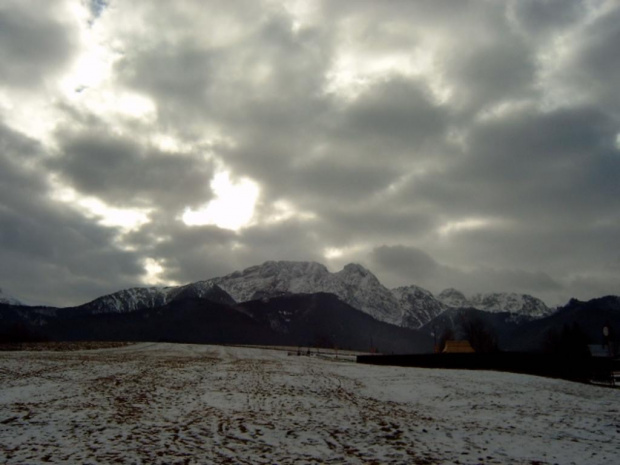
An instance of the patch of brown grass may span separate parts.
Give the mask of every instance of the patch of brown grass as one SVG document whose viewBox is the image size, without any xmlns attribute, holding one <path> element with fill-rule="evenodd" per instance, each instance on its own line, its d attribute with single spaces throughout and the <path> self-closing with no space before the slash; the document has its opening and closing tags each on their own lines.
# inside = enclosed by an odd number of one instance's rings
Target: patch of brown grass
<svg viewBox="0 0 620 465">
<path fill-rule="evenodd" d="M 135 344 L 130 342 L 91 341 L 74 341 L 72 342 L 39 342 L 17 343 L 10 343 L 0 344 L 0 351 L 75 351 L 115 348 Z"/>
</svg>

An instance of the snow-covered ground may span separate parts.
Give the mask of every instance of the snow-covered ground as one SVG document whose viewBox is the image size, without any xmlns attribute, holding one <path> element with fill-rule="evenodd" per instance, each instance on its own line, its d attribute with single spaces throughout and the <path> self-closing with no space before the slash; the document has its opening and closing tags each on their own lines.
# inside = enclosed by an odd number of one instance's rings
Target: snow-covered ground
<svg viewBox="0 0 620 465">
<path fill-rule="evenodd" d="M 521 375 L 489 372 L 435 370 L 359 365 L 349 362 L 286 355 L 283 351 L 194 345 L 142 344 L 112 349 L 75 352 L 0 352 L 0 463 L 114 463 L 161 464 L 246 463 L 268 464 L 353 463 L 386 463 L 607 464 L 620 462 L 620 390 Z"/>
</svg>

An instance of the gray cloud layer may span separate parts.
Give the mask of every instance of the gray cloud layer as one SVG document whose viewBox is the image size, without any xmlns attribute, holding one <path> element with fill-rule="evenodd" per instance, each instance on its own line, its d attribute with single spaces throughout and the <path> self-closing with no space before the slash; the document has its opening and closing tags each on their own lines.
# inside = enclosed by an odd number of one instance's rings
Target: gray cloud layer
<svg viewBox="0 0 620 465">
<path fill-rule="evenodd" d="M 0 79 L 4 84 L 27 90 L 27 89 L 54 74 L 71 58 L 71 50 L 75 43 L 75 32 L 68 26 L 54 9 L 53 2 L 41 2 L 8 0 L 0 10 Z"/>
<path fill-rule="evenodd" d="M 451 286 L 470 292 L 495 290 L 530 292 L 554 303 L 618 292 L 620 231 L 620 102 L 616 91 L 619 80 L 620 10 L 613 1 L 533 1 L 259 2 L 83 2 L 66 0 L 40 9 L 31 2 L 8 2 L 0 11 L 0 285 L 24 300 L 61 304 L 77 303 L 131 285 L 203 279 L 271 259 L 317 260 L 335 268 L 351 260 L 369 265 L 388 286 L 415 283 L 436 291 Z M 196 211 L 225 194 L 211 181 L 224 170 L 238 187 L 249 179 L 260 191 L 251 222 L 235 232 L 210 224 L 188 226 L 181 220 L 188 209 Z M 142 215 L 143 220 L 129 226 L 110 218 L 111 212 Z M 162 267 L 157 277 L 148 274 L 148 262 Z"/>
</svg>

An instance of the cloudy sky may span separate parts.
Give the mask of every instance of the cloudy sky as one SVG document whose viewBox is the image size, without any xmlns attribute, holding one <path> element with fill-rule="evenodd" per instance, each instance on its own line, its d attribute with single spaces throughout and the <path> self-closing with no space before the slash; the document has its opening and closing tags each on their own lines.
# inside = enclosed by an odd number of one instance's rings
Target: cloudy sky
<svg viewBox="0 0 620 465">
<path fill-rule="evenodd" d="M 620 292 L 620 5 L 614 0 L 543 0 L 303 1 L 3 0 L 0 4 L 0 288 L 28 302 L 66 305 L 82 303 L 105 293 L 132 286 L 182 283 L 214 277 L 269 260 L 314 260 L 335 271 L 351 261 L 366 265 L 388 286 L 416 283 L 434 292 L 453 286 L 467 292 L 510 291 L 531 293 L 552 304 Z"/>
</svg>

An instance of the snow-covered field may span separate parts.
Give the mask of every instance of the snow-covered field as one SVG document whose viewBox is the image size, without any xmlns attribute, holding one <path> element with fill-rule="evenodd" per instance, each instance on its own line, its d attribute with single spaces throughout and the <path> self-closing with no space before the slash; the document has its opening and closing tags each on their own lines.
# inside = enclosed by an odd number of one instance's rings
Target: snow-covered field
<svg viewBox="0 0 620 465">
<path fill-rule="evenodd" d="M 268 464 L 347 463 L 385 463 L 605 464 L 620 463 L 620 390 L 514 374 L 369 366 L 305 356 L 289 356 L 283 351 L 194 345 L 142 344 L 120 348 L 75 352 L 0 352 L 0 463 L 14 464 L 55 463 L 114 463 L 161 464 L 246 463 Z"/>
</svg>

